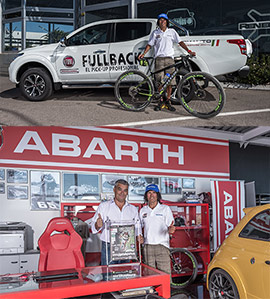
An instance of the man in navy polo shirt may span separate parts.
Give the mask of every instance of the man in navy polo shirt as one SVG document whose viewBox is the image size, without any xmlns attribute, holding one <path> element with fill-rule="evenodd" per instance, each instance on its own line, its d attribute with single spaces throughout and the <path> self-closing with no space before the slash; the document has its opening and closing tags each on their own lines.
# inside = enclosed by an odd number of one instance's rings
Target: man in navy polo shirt
<svg viewBox="0 0 270 299">
<path fill-rule="evenodd" d="M 167 206 L 160 203 L 161 195 L 158 186 L 154 184 L 151 184 L 146 187 L 144 198 L 147 205 L 141 209 L 139 214 L 142 226 L 144 229 L 144 250 L 143 248 L 144 261 L 147 265 L 151 266 L 169 274 L 171 273 L 170 259 L 169 252 L 169 235 L 175 233 L 174 218 L 171 209 Z"/>
</svg>

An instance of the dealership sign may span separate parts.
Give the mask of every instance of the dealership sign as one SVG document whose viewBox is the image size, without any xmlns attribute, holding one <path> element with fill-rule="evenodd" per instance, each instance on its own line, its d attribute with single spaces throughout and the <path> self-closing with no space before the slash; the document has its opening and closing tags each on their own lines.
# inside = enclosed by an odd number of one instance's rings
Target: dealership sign
<svg viewBox="0 0 270 299">
<path fill-rule="evenodd" d="M 52 169 L 62 169 L 69 170 L 120 173 L 185 176 L 205 177 L 229 179 L 229 143 L 222 140 L 181 135 L 158 133 L 140 130 L 104 127 L 71 128 L 67 127 L 3 127 L 3 145 L 0 150 L 0 167 L 14 167 Z"/>
<path fill-rule="evenodd" d="M 238 26 L 238 30 L 251 31 L 248 37 L 250 41 L 254 42 L 262 37 L 266 37 L 270 36 L 269 32 L 270 26 L 270 13 L 261 13 L 254 9 L 251 9 L 247 14 L 252 21 L 252 22 L 239 23 Z M 261 31 L 259 33 L 259 30 L 263 30 Z"/>
<path fill-rule="evenodd" d="M 243 209 L 245 206 L 244 181 L 211 181 L 212 204 L 213 208 L 213 214 L 214 250 L 216 250 L 228 236 L 237 224 L 242 218 L 244 216 Z"/>
</svg>

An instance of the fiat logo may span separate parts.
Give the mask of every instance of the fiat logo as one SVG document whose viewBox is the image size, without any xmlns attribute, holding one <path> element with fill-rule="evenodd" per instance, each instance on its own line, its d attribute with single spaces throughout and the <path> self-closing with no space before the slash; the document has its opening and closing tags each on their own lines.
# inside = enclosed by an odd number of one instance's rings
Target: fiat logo
<svg viewBox="0 0 270 299">
<path fill-rule="evenodd" d="M 71 56 L 66 56 L 65 58 L 64 56 L 63 62 L 64 66 L 69 67 L 70 67 L 74 66 L 75 62 L 75 59 Z"/>
</svg>

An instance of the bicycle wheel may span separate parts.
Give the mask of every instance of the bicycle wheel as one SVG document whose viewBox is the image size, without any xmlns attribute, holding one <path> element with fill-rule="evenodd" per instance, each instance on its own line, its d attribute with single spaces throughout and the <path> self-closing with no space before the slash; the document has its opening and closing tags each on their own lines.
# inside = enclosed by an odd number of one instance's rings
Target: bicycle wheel
<svg viewBox="0 0 270 299">
<path fill-rule="evenodd" d="M 140 111 L 146 108 L 151 102 L 152 97 L 154 93 L 154 89 L 152 81 L 143 73 L 139 71 L 127 71 L 122 74 L 118 79 L 115 85 L 115 95 L 118 101 L 121 105 L 123 107 L 127 110 L 136 111 Z"/>
<path fill-rule="evenodd" d="M 191 100 L 192 96 L 193 88 L 193 83 L 192 85 L 188 82 L 186 82 L 186 84 L 182 89 L 182 95 L 184 96 L 185 100 L 187 103 Z M 178 86 L 180 82 L 181 78 L 178 76 L 176 77 L 177 85 L 175 88 L 173 86 L 173 91 L 171 96 L 171 100 L 173 104 L 180 104 L 178 93 Z"/>
<path fill-rule="evenodd" d="M 197 117 L 205 119 L 213 117 L 217 115 L 221 111 L 225 104 L 226 100 L 225 92 L 217 79 L 211 75 L 207 73 L 201 72 L 191 72 L 183 77 L 178 86 L 177 95 L 178 99 L 187 112 Z M 189 92 L 187 98 L 187 90 L 192 91 L 191 93 Z"/>
<path fill-rule="evenodd" d="M 171 277 L 171 287 L 176 289 L 180 289 L 185 287 L 192 283 L 196 278 L 197 276 L 198 270 L 198 266 L 197 261 L 194 255 L 189 251 L 185 249 L 181 248 L 170 249 L 171 264 L 172 268 Z"/>
</svg>

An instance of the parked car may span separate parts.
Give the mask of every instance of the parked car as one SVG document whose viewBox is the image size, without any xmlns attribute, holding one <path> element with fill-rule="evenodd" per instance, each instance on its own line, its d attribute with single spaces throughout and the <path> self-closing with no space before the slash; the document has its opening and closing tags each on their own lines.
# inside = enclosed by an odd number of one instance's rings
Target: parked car
<svg viewBox="0 0 270 299">
<path fill-rule="evenodd" d="M 138 55 L 144 50 L 151 33 L 156 27 L 156 19 L 121 19 L 100 21 L 88 24 L 76 30 L 59 43 L 40 46 L 33 48 L 29 48 L 19 52 L 18 57 L 9 65 L 9 79 L 19 87 L 23 96 L 31 101 L 39 101 L 49 98 L 54 90 L 62 88 L 76 88 L 113 85 L 121 73 L 128 70 L 139 70 L 146 71 L 145 67 L 139 65 Z M 192 58 L 192 66 L 194 70 L 199 70 L 210 73 L 215 76 L 236 72 L 245 73 L 249 70 L 246 65 L 247 57 L 252 51 L 251 47 L 247 47 L 248 43 L 241 35 L 207 36 L 187 36 L 181 37 L 191 50 L 197 53 L 196 57 Z M 175 44 L 175 56 L 178 57 L 182 54 L 186 54 L 184 50 Z M 148 54 L 153 57 L 153 48 Z"/>
<path fill-rule="evenodd" d="M 270 203 L 252 208 L 248 208 L 244 209 L 245 214 L 244 218 L 240 221 L 228 237 L 224 241 L 217 251 L 208 267 L 207 276 L 207 285 L 211 298 L 222 298 L 247 299 L 258 298 L 265 299 L 270 298 Z"/>
</svg>

